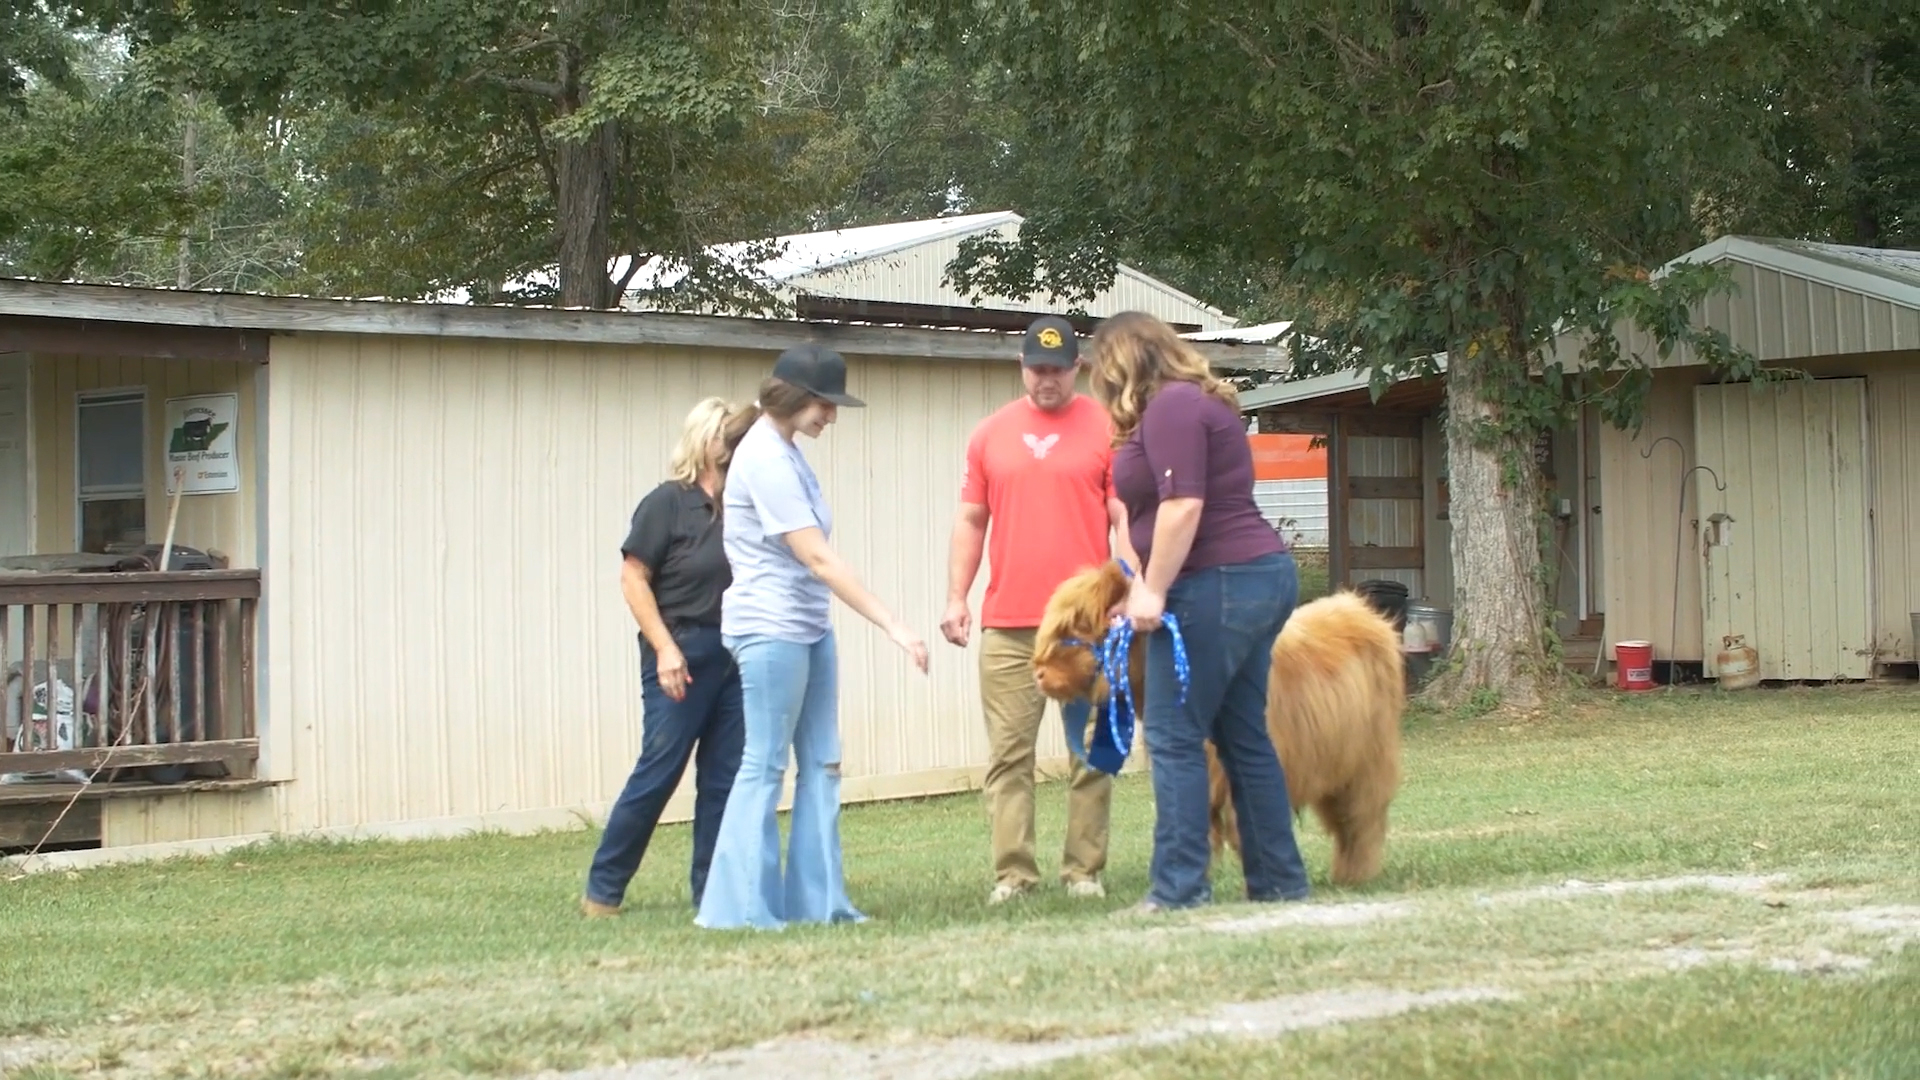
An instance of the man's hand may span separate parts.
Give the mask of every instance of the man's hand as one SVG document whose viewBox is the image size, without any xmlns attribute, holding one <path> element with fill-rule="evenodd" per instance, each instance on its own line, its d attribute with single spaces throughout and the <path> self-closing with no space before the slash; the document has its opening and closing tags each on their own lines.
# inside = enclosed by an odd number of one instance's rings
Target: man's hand
<svg viewBox="0 0 1920 1080">
<path fill-rule="evenodd" d="M 966 600 L 962 598 L 950 602 L 940 623 L 941 633 L 954 646 L 965 647 L 968 643 L 970 634 L 971 616 Z"/>
<path fill-rule="evenodd" d="M 691 682 L 690 672 L 684 655 L 676 646 L 658 653 L 656 667 L 658 680 L 663 690 L 670 699 L 676 702 L 684 700 L 687 687 Z"/>
</svg>

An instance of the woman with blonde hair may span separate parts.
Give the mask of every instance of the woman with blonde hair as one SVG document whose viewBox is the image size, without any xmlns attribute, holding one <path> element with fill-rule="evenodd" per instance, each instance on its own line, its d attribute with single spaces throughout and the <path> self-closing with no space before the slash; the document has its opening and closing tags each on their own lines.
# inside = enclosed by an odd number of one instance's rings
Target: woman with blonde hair
<svg viewBox="0 0 1920 1080">
<path fill-rule="evenodd" d="M 1251 449 L 1233 389 L 1213 375 L 1205 357 L 1158 318 L 1129 311 L 1102 322 L 1092 339 L 1091 388 L 1116 427 L 1112 482 L 1128 513 L 1130 539 L 1142 562 L 1120 615 L 1149 636 L 1147 681 L 1141 721 L 1151 760 L 1156 814 L 1149 892 L 1138 910 L 1149 912 L 1210 903 L 1209 777 L 1204 744 L 1211 739 L 1229 778 L 1241 836 L 1247 895 L 1253 901 L 1304 900 L 1309 884 L 1294 835 L 1284 775 L 1265 722 L 1271 648 L 1299 598 L 1293 556 L 1256 507 Z M 1174 615 L 1188 667 L 1184 704 L 1169 615 Z"/>
<path fill-rule="evenodd" d="M 703 928 L 781 929 L 789 922 L 861 922 L 867 918 L 850 901 L 844 883 L 839 832 L 841 746 L 839 741 L 836 639 L 828 616 L 834 595 L 885 632 L 924 674 L 928 667 L 927 645 L 868 591 L 829 543 L 833 518 L 814 473 L 795 441 L 798 435 L 817 439 L 843 408 L 865 405 L 847 392 L 845 359 L 831 349 L 809 343 L 786 350 L 777 359 L 757 401 L 759 415 L 737 448 L 724 503 L 727 553 L 734 573 L 724 604 L 724 640 L 740 665 L 747 736 L 739 770 L 725 808 L 711 878 L 695 922 Z M 796 772 L 784 875 L 776 812 L 790 755 Z"/>
<path fill-rule="evenodd" d="M 724 808 L 741 758 L 744 729 L 740 672 L 721 639 L 721 600 L 732 578 L 723 545 L 720 503 L 729 458 L 752 416 L 710 396 L 691 408 L 669 460 L 669 477 L 639 501 L 622 547 L 621 588 L 638 627 L 643 701 L 642 753 L 611 810 L 588 875 L 581 908 L 590 917 L 618 914 L 627 887 L 643 858 L 662 811 L 693 757 L 696 762 L 696 789 L 690 883 L 696 909 L 702 899 Z"/>
</svg>

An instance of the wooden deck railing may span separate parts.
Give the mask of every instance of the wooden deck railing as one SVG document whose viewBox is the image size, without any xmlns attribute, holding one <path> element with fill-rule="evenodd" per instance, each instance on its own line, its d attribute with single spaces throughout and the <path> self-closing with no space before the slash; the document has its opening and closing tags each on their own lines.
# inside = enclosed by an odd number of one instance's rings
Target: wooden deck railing
<svg viewBox="0 0 1920 1080">
<path fill-rule="evenodd" d="M 123 770 L 136 770 L 145 780 L 178 781 L 195 772 L 250 777 L 257 757 L 255 642 L 260 580 L 255 570 L 202 570 L 160 573 L 96 573 L 0 575 L 0 656 L 6 680 L 0 686 L 6 728 L 0 742 L 0 777 L 25 780 L 37 774 L 64 773 L 66 779 L 107 779 Z"/>
</svg>

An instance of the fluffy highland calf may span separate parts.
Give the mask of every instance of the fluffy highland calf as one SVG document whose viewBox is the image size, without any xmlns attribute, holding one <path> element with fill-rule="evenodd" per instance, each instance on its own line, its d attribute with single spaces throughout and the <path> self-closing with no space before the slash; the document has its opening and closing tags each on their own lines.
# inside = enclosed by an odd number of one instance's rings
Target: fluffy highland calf
<svg viewBox="0 0 1920 1080">
<path fill-rule="evenodd" d="M 1379 874 L 1383 859 L 1389 808 L 1400 783 L 1400 723 L 1406 700 L 1403 663 L 1394 625 L 1353 592 L 1343 591 L 1296 607 L 1273 646 L 1266 716 L 1269 733 L 1283 767 L 1294 813 L 1311 806 L 1335 844 L 1331 880 L 1344 886 L 1364 882 Z M 1060 702 L 1082 697 L 1104 702 L 1109 688 L 1095 656 L 1082 642 L 1099 642 L 1108 630 L 1108 612 L 1126 598 L 1129 581 L 1112 561 L 1079 572 L 1054 591 L 1037 634 L 1033 658 L 1036 680 L 1043 694 Z M 1213 849 L 1217 858 L 1224 842 L 1241 852 L 1228 778 L 1208 743 Z M 1129 668 L 1135 702 L 1141 701 L 1145 682 L 1146 635 L 1135 637 Z"/>
</svg>

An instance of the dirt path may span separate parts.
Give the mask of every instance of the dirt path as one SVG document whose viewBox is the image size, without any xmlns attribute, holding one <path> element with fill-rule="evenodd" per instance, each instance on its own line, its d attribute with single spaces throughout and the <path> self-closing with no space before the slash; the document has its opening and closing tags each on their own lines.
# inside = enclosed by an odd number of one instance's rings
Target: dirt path
<svg viewBox="0 0 1920 1080">
<path fill-rule="evenodd" d="M 1148 1031 L 1110 1037 L 1014 1042 L 980 1039 L 919 1040 L 906 1035 L 891 1041 L 853 1042 L 811 1036 L 774 1039 L 750 1047 L 691 1057 L 659 1059 L 571 1073 L 546 1072 L 530 1080 L 741 1080 L 748 1077 L 832 1077 L 841 1080 L 958 1080 L 1130 1048 L 1166 1045 L 1201 1036 L 1272 1039 L 1297 1031 L 1393 1017 L 1421 1009 L 1475 1002 L 1518 1000 L 1524 993 L 1511 987 L 1466 986 L 1426 992 L 1374 987 L 1315 992 L 1227 1005 L 1204 1015 Z M 1653 879 L 1594 882 L 1570 880 L 1560 884 L 1474 896 L 1472 905 L 1513 904 L 1696 889 L 1769 898 L 1773 907 L 1807 901 L 1813 894 L 1782 892 L 1784 875 L 1695 875 Z M 1644 953 L 1611 968 L 1613 977 L 1660 972 L 1679 972 L 1710 963 L 1744 963 L 1813 976 L 1854 974 L 1872 967 L 1873 959 L 1808 942 L 1786 953 L 1749 947 L 1667 948 Z M 1200 932 L 1250 934 L 1301 927 L 1353 927 L 1406 918 L 1443 906 L 1403 900 L 1286 906 L 1258 914 L 1147 928 L 1149 935 Z M 1822 917 L 1838 930 L 1877 939 L 1885 950 L 1896 951 L 1920 937 L 1920 906 L 1885 906 L 1824 911 Z"/>
<path fill-rule="evenodd" d="M 1273 1038 L 1295 1031 L 1394 1016 L 1422 1008 L 1515 997 L 1497 988 L 1472 987 L 1415 994 L 1387 989 L 1359 989 L 1301 994 L 1226 1006 L 1203 1017 L 1133 1035 L 1027 1043 L 969 1039 L 867 1044 L 808 1038 L 776 1040 L 747 1048 L 693 1058 L 649 1060 L 628 1066 L 565 1074 L 545 1073 L 542 1080 L 724 1080 L 779 1077 L 831 1077 L 835 1080 L 957 1080 L 1135 1047 L 1167 1045 L 1196 1037 Z"/>
</svg>

